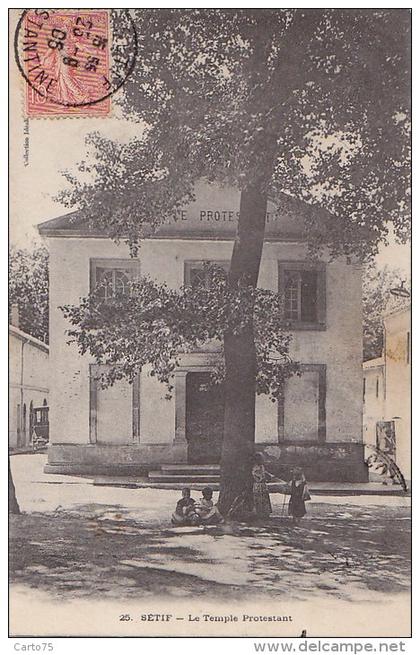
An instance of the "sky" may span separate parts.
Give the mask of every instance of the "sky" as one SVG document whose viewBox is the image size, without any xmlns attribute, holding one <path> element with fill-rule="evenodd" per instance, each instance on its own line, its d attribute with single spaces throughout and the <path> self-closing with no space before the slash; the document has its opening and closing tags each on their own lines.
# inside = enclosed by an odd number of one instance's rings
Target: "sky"
<svg viewBox="0 0 420 655">
<path fill-rule="evenodd" d="M 71 211 L 55 201 L 54 196 L 65 187 L 66 182 L 61 173 L 64 169 L 73 168 L 83 158 L 85 150 L 84 143 L 86 136 L 93 131 L 104 131 L 106 120 L 106 136 L 121 140 L 127 140 L 136 134 L 138 126 L 116 118 L 88 118 L 30 119 L 26 121 L 23 119 L 11 121 L 11 187 L 10 236 L 11 242 L 17 245 L 26 247 L 37 235 L 36 224 Z"/>
</svg>

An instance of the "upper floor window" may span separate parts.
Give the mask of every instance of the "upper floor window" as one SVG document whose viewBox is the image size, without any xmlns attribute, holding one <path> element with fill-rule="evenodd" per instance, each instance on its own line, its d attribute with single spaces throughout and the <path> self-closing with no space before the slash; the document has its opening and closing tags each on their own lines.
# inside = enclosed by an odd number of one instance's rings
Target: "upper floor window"
<svg viewBox="0 0 420 655">
<path fill-rule="evenodd" d="M 115 296 L 128 294 L 130 289 L 130 282 L 139 272 L 139 262 L 135 260 L 107 259 L 93 259 L 91 262 L 91 291 L 99 284 L 98 291 L 99 295 L 105 302 Z"/>
<path fill-rule="evenodd" d="M 284 296 L 285 317 L 294 329 L 325 329 L 326 317 L 326 295 L 325 264 L 321 263 L 291 262 L 279 262 L 279 292 Z"/>
<path fill-rule="evenodd" d="M 96 271 L 96 282 L 100 285 L 99 290 L 99 294 L 103 299 L 105 301 L 110 298 L 123 294 L 124 295 L 128 294 L 130 280 L 128 271 L 116 269 L 103 269 L 98 267 Z"/>
<path fill-rule="evenodd" d="M 186 261 L 184 265 L 184 284 L 193 286 L 197 286 L 203 284 L 207 286 L 209 282 L 209 272 L 205 265 L 215 265 L 224 270 L 228 273 L 230 265 L 230 260 L 205 261 L 201 260 L 192 260 L 190 261 Z"/>
</svg>

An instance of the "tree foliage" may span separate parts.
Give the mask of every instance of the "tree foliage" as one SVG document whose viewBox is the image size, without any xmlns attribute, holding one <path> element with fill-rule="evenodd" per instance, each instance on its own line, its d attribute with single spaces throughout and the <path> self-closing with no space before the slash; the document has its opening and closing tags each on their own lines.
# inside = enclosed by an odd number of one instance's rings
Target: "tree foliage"
<svg viewBox="0 0 420 655">
<path fill-rule="evenodd" d="M 207 264 L 206 277 L 194 286 L 183 286 L 179 289 L 171 289 L 165 284 L 159 284 L 144 275 L 132 281 L 129 295 L 118 294 L 104 301 L 100 285 L 77 306 L 64 306 L 64 313 L 74 327 L 69 332 L 70 339 L 78 344 L 81 354 L 88 352 L 95 356 L 97 363 L 108 364 L 102 375 L 102 384 L 107 385 L 125 377 L 132 381 L 142 367 L 147 367 L 149 373 L 168 386 L 168 396 L 173 391 L 173 374 L 183 354 L 197 351 L 210 343 L 217 352 L 223 354 L 223 337 L 228 330 L 237 335 L 252 321 L 256 344 L 257 358 L 257 392 L 269 395 L 274 402 L 281 394 L 285 378 L 299 371 L 299 364 L 291 361 L 288 352 L 291 337 L 285 321 L 281 296 L 269 290 L 255 289 L 247 285 L 232 289 L 229 285 L 224 271 L 216 266 Z M 212 381 L 217 384 L 225 379 L 224 357 L 217 357 L 212 374 Z"/>
<path fill-rule="evenodd" d="M 47 248 L 42 245 L 35 245 L 32 250 L 23 249 L 12 246 L 9 253 L 9 322 L 11 317 L 11 310 L 13 305 L 17 305 L 19 312 L 19 327 L 25 332 L 43 341 L 48 343 L 48 328 L 49 314 L 48 305 L 49 301 L 48 254 Z"/>
<path fill-rule="evenodd" d="M 276 9 L 143 9 L 133 11 L 139 37 L 138 65 L 126 84 L 122 105 L 129 116 L 139 123 L 139 137 L 128 144 L 117 144 L 96 133 L 88 141 L 90 155 L 81 164 L 79 174 L 66 173 L 72 187 L 59 197 L 70 206 L 81 204 L 92 222 L 116 238 L 125 238 L 134 249 L 141 238 L 194 196 L 194 182 L 201 178 L 234 185 L 242 189 L 256 182 L 276 197 L 281 191 L 329 210 L 328 221 L 322 233 L 314 229 L 314 213 L 309 211 L 306 222 L 309 240 L 315 249 L 327 245 L 333 255 L 356 253 L 364 258 L 375 254 L 379 243 L 386 241 L 391 223 L 399 241 L 407 240 L 409 229 L 410 152 L 409 61 L 410 12 L 406 10 Z"/>
</svg>

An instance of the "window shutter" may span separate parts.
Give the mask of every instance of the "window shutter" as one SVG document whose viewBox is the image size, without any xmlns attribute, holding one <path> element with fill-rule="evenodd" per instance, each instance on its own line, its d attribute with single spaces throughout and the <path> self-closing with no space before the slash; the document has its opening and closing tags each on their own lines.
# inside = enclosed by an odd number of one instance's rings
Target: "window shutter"
<svg viewBox="0 0 420 655">
<path fill-rule="evenodd" d="M 132 388 L 132 431 L 133 441 L 138 441 L 140 436 L 140 373 L 137 374 L 133 381 Z"/>
<path fill-rule="evenodd" d="M 94 272 L 93 278 L 92 283 L 93 281 L 93 286 L 95 286 L 102 281 L 106 269 L 102 267 L 95 267 Z"/>
<path fill-rule="evenodd" d="M 318 323 L 325 326 L 326 324 L 326 271 L 324 266 L 318 270 L 317 275 L 317 319 Z"/>
<path fill-rule="evenodd" d="M 283 264 L 279 263 L 278 266 L 278 293 L 284 297 L 285 289 L 285 268 Z"/>
<path fill-rule="evenodd" d="M 318 271 L 314 270 L 302 270 L 301 275 L 301 320 L 305 322 L 316 322 L 318 319 L 317 307 L 318 301 Z"/>
</svg>

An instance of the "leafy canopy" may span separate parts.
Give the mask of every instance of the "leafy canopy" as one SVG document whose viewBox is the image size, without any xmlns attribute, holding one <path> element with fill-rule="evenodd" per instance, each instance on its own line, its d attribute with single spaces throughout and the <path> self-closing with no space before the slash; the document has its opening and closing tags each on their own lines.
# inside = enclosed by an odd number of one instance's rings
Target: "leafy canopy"
<svg viewBox="0 0 420 655">
<path fill-rule="evenodd" d="M 364 258 L 376 253 L 378 244 L 386 240 L 391 223 L 398 240 L 406 241 L 409 230 L 410 140 L 410 76 L 409 53 L 410 17 L 409 10 L 273 9 L 143 9 L 132 11 L 140 40 L 137 66 L 124 87 L 123 108 L 127 116 L 139 123 L 139 137 L 128 144 L 118 144 L 96 133 L 88 139 L 89 154 L 76 175 L 66 173 L 72 187 L 59 196 L 69 207 L 80 203 L 91 222 L 107 231 L 112 238 L 124 238 L 135 249 L 140 239 L 193 197 L 195 181 L 202 178 L 243 188 L 256 182 L 276 199 L 281 191 L 329 210 L 329 222 L 322 234 L 313 230 L 314 214 L 307 212 L 308 239 L 315 248 L 326 245 L 333 255 L 356 253 Z"/>
<path fill-rule="evenodd" d="M 298 363 L 291 363 L 288 353 L 290 338 L 285 321 L 281 297 L 272 291 L 241 286 L 233 288 L 229 285 L 224 271 L 214 265 L 206 264 L 206 278 L 193 286 L 184 286 L 175 291 L 144 276 L 131 281 L 129 294 L 118 293 L 104 302 L 100 285 L 77 306 L 64 306 L 64 313 L 74 327 L 69 332 L 70 339 L 77 343 L 82 354 L 88 352 L 95 356 L 98 363 L 107 363 L 107 367 L 102 375 L 102 383 L 106 386 L 124 377 L 132 381 L 141 367 L 148 365 L 151 375 L 168 386 L 169 394 L 172 390 L 172 375 L 183 354 L 194 351 L 210 344 L 213 351 L 223 352 L 223 335 L 227 331 L 237 334 L 252 321 L 256 344 L 257 360 L 257 392 L 270 395 L 273 401 L 279 397 L 285 379 L 299 370 Z M 212 383 L 220 383 L 224 378 L 224 360 L 218 356 L 212 376 Z"/>
</svg>

